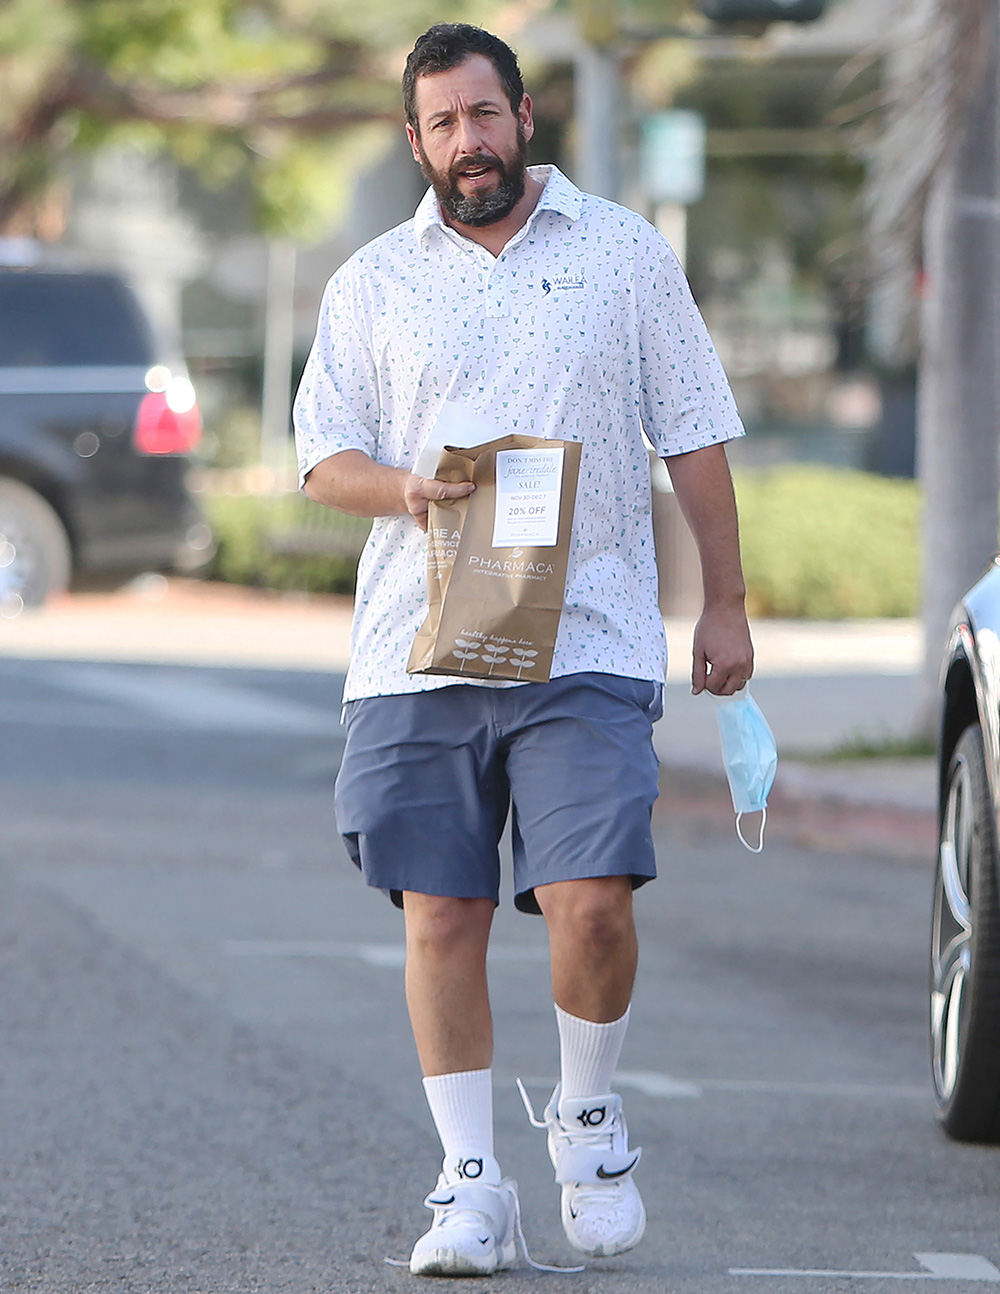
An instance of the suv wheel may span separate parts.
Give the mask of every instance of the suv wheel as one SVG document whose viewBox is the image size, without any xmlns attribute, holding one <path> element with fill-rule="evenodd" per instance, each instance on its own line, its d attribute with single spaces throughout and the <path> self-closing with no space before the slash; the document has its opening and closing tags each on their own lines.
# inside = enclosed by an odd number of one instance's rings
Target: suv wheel
<svg viewBox="0 0 1000 1294">
<path fill-rule="evenodd" d="M 1000 1142 L 1000 908 L 998 904 L 998 849 L 982 732 L 976 723 L 963 732 L 949 765 L 943 806 L 932 925 L 930 1019 L 933 1078 L 940 1120 L 946 1132 L 956 1139 L 977 1142 Z"/>
<path fill-rule="evenodd" d="M 66 531 L 54 510 L 39 494 L 17 481 L 0 477 L 0 617 L 16 616 L 24 606 L 40 606 L 50 595 L 67 588 L 71 569 L 71 551 Z"/>
</svg>

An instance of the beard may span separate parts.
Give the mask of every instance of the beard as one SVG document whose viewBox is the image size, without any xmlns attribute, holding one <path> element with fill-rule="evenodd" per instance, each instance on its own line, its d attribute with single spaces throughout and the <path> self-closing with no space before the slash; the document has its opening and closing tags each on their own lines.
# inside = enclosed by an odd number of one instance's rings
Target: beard
<svg viewBox="0 0 1000 1294">
<path fill-rule="evenodd" d="M 472 227 L 486 226 L 504 220 L 513 210 L 525 193 L 527 142 L 522 126 L 518 122 L 516 147 L 506 158 L 487 153 L 466 156 L 459 159 L 447 170 L 436 170 L 430 165 L 421 145 L 421 169 L 426 179 L 431 183 L 443 212 L 450 221 Z M 497 175 L 497 186 L 491 192 L 463 194 L 457 186 L 461 172 L 473 166 L 490 166 Z"/>
</svg>

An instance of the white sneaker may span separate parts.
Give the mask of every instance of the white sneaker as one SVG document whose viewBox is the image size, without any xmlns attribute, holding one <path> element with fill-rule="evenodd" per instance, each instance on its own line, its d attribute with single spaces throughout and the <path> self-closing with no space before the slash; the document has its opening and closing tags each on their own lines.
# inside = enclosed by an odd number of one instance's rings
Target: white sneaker
<svg viewBox="0 0 1000 1294">
<path fill-rule="evenodd" d="M 434 1211 L 434 1219 L 429 1231 L 419 1238 L 413 1248 L 409 1264 L 411 1274 L 429 1276 L 483 1276 L 510 1267 L 517 1257 L 517 1226 L 518 1210 L 516 1182 L 510 1178 L 501 1179 L 499 1166 L 492 1156 L 445 1161 L 435 1190 L 423 1202 Z"/>
<path fill-rule="evenodd" d="M 641 1149 L 630 1150 L 621 1099 L 617 1094 L 560 1100 L 560 1090 L 557 1085 L 541 1120 L 536 1120 L 523 1092 L 532 1122 L 547 1129 L 549 1155 L 562 1189 L 561 1217 L 568 1240 L 575 1249 L 591 1257 L 606 1257 L 626 1252 L 637 1244 L 645 1231 L 646 1213 L 632 1174 L 641 1157 Z"/>
</svg>

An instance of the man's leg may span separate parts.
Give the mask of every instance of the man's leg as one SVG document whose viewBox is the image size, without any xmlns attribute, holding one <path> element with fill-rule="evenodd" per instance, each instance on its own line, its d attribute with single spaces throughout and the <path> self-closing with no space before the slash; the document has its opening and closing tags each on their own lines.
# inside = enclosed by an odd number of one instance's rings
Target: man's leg
<svg viewBox="0 0 1000 1294">
<path fill-rule="evenodd" d="M 631 881 L 627 875 L 560 882 L 536 888 L 535 893 L 549 929 L 552 984 L 560 1037 L 560 1101 L 608 1093 L 624 1040 L 637 962 L 637 941 L 633 918 Z"/>
<path fill-rule="evenodd" d="M 347 743 L 337 784 L 337 821 L 350 853 L 370 885 L 388 893 L 403 907 L 407 938 L 406 988 L 413 1028 L 424 1076 L 424 1088 L 445 1152 L 437 1187 L 425 1201 L 435 1214 L 430 1230 L 418 1239 L 411 1254 L 410 1271 L 426 1275 L 488 1275 L 514 1261 L 515 1183 L 503 1180 L 493 1153 L 491 1060 L 492 1030 L 486 980 L 486 947 L 499 890 L 498 844 L 509 809 L 509 787 L 493 721 L 494 690 L 456 684 L 410 695 L 370 697 L 350 703 L 346 712 Z"/>
<path fill-rule="evenodd" d="M 560 1086 L 546 1113 L 550 1152 L 562 1190 L 562 1214 L 567 1236 L 576 1247 L 593 1256 L 608 1256 L 631 1249 L 643 1235 L 646 1214 L 631 1175 L 639 1155 L 630 1151 L 620 1099 L 610 1088 L 624 1040 L 637 962 L 637 942 L 633 919 L 631 878 L 623 875 L 563 881 L 535 887 L 535 895 L 549 929 L 553 992 L 560 1037 Z"/>
<path fill-rule="evenodd" d="M 637 941 L 633 917 L 631 877 L 619 875 L 558 882 L 535 887 L 535 896 L 546 920 L 549 934 L 553 996 L 556 1004 L 569 1014 L 598 1023 L 616 1021 L 626 1012 L 631 998 L 637 963 Z"/>
<path fill-rule="evenodd" d="M 406 892 L 403 898 L 406 930 L 406 993 L 412 1028 L 424 1076 L 485 1069 L 491 1065 L 493 1041 L 486 973 L 486 952 L 495 906 L 491 899 L 463 899 Z"/>
<path fill-rule="evenodd" d="M 492 1090 L 492 1026 L 486 974 L 486 952 L 495 905 L 491 899 L 464 899 L 403 892 L 407 944 L 406 987 L 410 1017 L 424 1078 L 424 1088 L 445 1157 L 437 1189 L 426 1201 L 436 1214 L 433 1226 L 417 1242 L 411 1256 L 411 1272 L 424 1275 L 483 1275 L 509 1265 L 514 1256 L 514 1183 L 503 1180 L 494 1154 Z"/>
</svg>

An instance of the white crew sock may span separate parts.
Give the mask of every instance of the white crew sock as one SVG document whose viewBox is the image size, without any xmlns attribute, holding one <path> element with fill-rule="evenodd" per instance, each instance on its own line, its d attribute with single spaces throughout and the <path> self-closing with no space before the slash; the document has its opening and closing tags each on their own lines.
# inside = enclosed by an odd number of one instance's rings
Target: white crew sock
<svg viewBox="0 0 1000 1294">
<path fill-rule="evenodd" d="M 492 1157 L 494 1148 L 492 1070 L 488 1069 L 456 1072 L 423 1078 L 423 1085 L 432 1116 L 441 1141 L 446 1163 L 456 1156 L 485 1155 Z"/>
<path fill-rule="evenodd" d="M 604 1095 L 610 1092 L 614 1072 L 617 1066 L 627 1030 L 630 1007 L 619 1020 L 606 1023 L 592 1022 L 573 1016 L 555 1004 L 560 1041 L 561 1086 L 560 1099 Z"/>
</svg>

